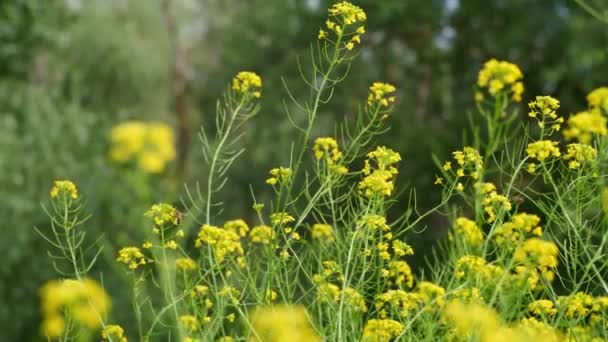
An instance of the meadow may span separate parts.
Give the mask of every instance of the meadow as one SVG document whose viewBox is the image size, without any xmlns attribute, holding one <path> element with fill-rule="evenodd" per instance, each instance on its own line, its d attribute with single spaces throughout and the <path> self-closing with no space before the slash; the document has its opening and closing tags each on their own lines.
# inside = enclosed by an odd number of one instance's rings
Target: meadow
<svg viewBox="0 0 608 342">
<path fill-rule="evenodd" d="M 126 115 L 108 123 L 68 102 L 54 112 L 49 104 L 36 111 L 68 123 L 45 131 L 44 119 L 31 118 L 30 126 L 52 137 L 58 146 L 87 146 L 50 157 L 54 179 L 35 174 L 45 186 L 34 210 L 38 216 L 26 235 L 42 252 L 35 260 L 53 270 L 36 286 L 35 309 L 39 314 L 34 339 L 53 341 L 261 341 L 379 341 L 608 341 L 608 82 L 583 87 L 576 102 L 552 92 L 529 93 L 527 70 L 513 61 L 492 56 L 480 63 L 462 95 L 470 106 L 459 111 L 458 125 L 446 125 L 453 135 L 443 140 L 440 131 L 427 128 L 407 140 L 416 152 L 400 148 L 399 138 L 411 132 L 393 126 L 400 107 L 407 107 L 398 83 L 376 78 L 363 85 L 365 45 L 378 37 L 367 26 L 375 19 L 361 6 L 344 1 L 328 3 L 305 45 L 305 52 L 290 60 L 291 76 L 268 82 L 254 64 L 221 79 L 223 84 L 205 108 L 211 113 L 196 128 L 180 111 L 180 87 L 172 93 L 176 122 L 155 118 L 145 120 Z M 606 30 L 607 17 L 591 3 L 582 1 L 575 7 Z M 280 98 L 270 110 L 263 106 L 266 97 Z M 267 162 L 262 173 L 252 169 L 255 160 Z M 182 129 L 196 130 L 196 136 L 185 139 Z M 200 151 L 194 160 L 181 158 L 190 151 Z M 103 142 L 86 132 L 103 131 Z M 177 84 L 181 81 L 178 67 L 171 80 Z M 264 116 L 279 112 L 282 122 Z M 282 139 L 271 138 L 280 125 Z M 417 148 L 413 138 L 430 149 Z"/>
</svg>

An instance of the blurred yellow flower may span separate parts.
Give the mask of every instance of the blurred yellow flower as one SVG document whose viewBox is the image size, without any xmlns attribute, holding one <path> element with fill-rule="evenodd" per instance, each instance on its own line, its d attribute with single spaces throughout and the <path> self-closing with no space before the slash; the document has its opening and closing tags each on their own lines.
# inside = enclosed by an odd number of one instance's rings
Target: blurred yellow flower
<svg viewBox="0 0 608 342">
<path fill-rule="evenodd" d="M 145 172 L 150 173 L 162 173 L 166 167 L 167 163 L 175 159 L 176 155 L 173 129 L 164 123 L 154 122 L 129 121 L 118 125 L 113 128 L 110 134 L 111 145 L 109 154 L 111 159 L 115 162 L 120 163 L 135 162 L 138 167 Z"/>
<path fill-rule="evenodd" d="M 320 342 L 320 338 L 316 333 L 309 320 L 306 310 L 303 306 L 285 305 L 274 305 L 276 306 L 261 307 L 254 310 L 250 317 L 253 330 L 252 336 L 249 341 L 252 342 Z"/>
<path fill-rule="evenodd" d="M 111 306 L 110 299 L 103 288 L 94 281 L 90 279 L 77 280 L 73 279 L 68 279 L 64 280 L 53 280 L 46 283 L 40 288 L 41 306 L 43 319 L 41 328 L 43 335 L 53 339 L 63 335 L 68 319 L 84 328 L 91 330 L 98 329 L 102 324 L 103 319 L 109 311 Z M 67 313 L 68 317 L 63 316 Z"/>
</svg>

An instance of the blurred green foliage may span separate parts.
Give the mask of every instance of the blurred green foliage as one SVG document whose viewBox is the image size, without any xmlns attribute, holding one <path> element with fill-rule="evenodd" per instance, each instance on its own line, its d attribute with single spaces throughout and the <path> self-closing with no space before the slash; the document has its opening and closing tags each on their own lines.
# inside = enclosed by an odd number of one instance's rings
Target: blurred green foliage
<svg viewBox="0 0 608 342">
<path fill-rule="evenodd" d="M 159 120 L 176 125 L 174 77 L 176 56 L 184 79 L 190 141 L 194 144 L 199 125 L 213 121 L 216 98 L 238 70 L 254 70 L 265 78 L 261 114 L 249 124 L 243 143 L 248 150 L 235 166 L 224 192 L 224 216 L 231 218 L 252 216 L 250 184 L 259 202 L 271 195 L 263 183 L 269 168 L 288 163 L 293 130 L 284 113 L 285 105 L 298 121 L 304 118 L 285 99 L 284 83 L 298 99 L 308 96 L 296 68 L 298 57 L 306 65 L 308 50 L 324 20 L 328 0 L 187 0 L 159 1 L 14 0 L 0 3 L 0 224 L 5 235 L 0 241 L 4 264 L 0 269 L 0 339 L 8 342 L 38 339 L 38 288 L 44 280 L 55 276 L 46 255 L 46 245 L 32 228 L 48 226 L 39 202 L 45 202 L 52 180 L 69 177 L 78 184 L 94 217 L 87 223 L 91 240 L 102 233 L 107 245 L 97 271 L 101 271 L 114 298 L 116 318 L 128 326 L 129 304 L 121 301 L 122 277 L 112 267 L 116 247 L 139 239 L 146 227 L 141 215 L 147 206 L 157 200 L 180 202 L 184 182 L 192 189 L 206 173 L 199 146 L 191 147 L 183 174 L 172 170 L 159 178 L 112 166 L 107 160 L 107 137 L 111 126 L 126 119 Z M 335 94 L 337 100 L 321 109 L 320 123 L 313 137 L 334 133 L 335 123 L 353 118 L 357 105 L 364 101 L 369 83 L 380 79 L 398 85 L 398 107 L 391 119 L 392 129 L 382 142 L 404 155 L 399 182 L 418 188 L 418 206 L 429 207 L 436 198 L 431 191 L 435 173 L 431 153 L 443 158 L 458 146 L 468 113 L 474 107 L 472 86 L 482 62 L 492 57 L 516 62 L 524 70 L 526 89 L 524 102 L 539 94 L 551 94 L 561 100 L 564 114 L 584 108 L 584 96 L 590 89 L 607 84 L 608 26 L 568 0 L 483 0 L 381 1 L 363 0 L 355 2 L 367 11 L 368 25 L 361 55 L 352 66 L 349 78 Z M 445 230 L 441 218 L 432 218 L 422 240 L 434 239 Z M 175 27 L 175 35 L 167 34 L 168 19 Z M 403 212 L 408 194 L 403 194 L 404 201 L 394 208 Z"/>
</svg>

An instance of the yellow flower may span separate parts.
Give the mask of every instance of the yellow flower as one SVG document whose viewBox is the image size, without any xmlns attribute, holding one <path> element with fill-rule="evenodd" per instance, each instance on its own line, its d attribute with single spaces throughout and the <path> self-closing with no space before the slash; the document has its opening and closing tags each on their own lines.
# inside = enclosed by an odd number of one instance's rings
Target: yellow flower
<svg viewBox="0 0 608 342">
<path fill-rule="evenodd" d="M 195 331 L 199 329 L 200 325 L 198 321 L 195 316 L 191 315 L 183 315 L 179 317 L 180 322 L 187 330 L 191 331 Z"/>
<path fill-rule="evenodd" d="M 567 145 L 567 151 L 563 158 L 568 162 L 568 167 L 571 169 L 578 169 L 582 166 L 595 160 L 597 156 L 597 150 L 591 146 L 585 144 L 574 143 Z"/>
<path fill-rule="evenodd" d="M 250 229 L 246 222 L 241 219 L 237 219 L 235 220 L 226 221 L 223 226 L 225 230 L 231 231 L 235 233 L 241 237 L 246 237 Z"/>
<path fill-rule="evenodd" d="M 557 310 L 554 305 L 552 301 L 544 299 L 536 300 L 532 302 L 528 305 L 528 309 L 532 314 L 540 316 L 543 315 L 552 316 L 557 314 Z"/>
<path fill-rule="evenodd" d="M 359 183 L 359 189 L 368 199 L 378 195 L 383 196 L 390 196 L 394 188 L 393 178 L 398 172 L 396 168 L 392 166 L 401 160 L 399 153 L 382 146 L 367 154 L 367 158 L 362 172 L 365 176 L 363 180 Z M 375 163 L 375 167 L 371 166 Z"/>
<path fill-rule="evenodd" d="M 178 258 L 176 261 L 176 265 L 178 269 L 185 272 L 195 270 L 197 267 L 197 263 L 193 260 L 189 258 L 185 257 L 187 258 Z"/>
<path fill-rule="evenodd" d="M 437 176 L 436 177 L 434 184 L 437 185 L 443 185 L 444 181 L 445 180 L 441 177 Z"/>
<path fill-rule="evenodd" d="M 403 261 L 391 261 L 388 266 L 389 270 L 388 276 L 392 283 L 399 287 L 403 287 L 404 286 L 409 288 L 413 287 L 413 283 L 414 279 L 411 268 L 407 262 Z"/>
<path fill-rule="evenodd" d="M 339 165 L 339 162 L 342 157 L 342 153 L 339 149 L 339 147 L 335 139 L 330 137 L 316 138 L 313 148 L 314 155 L 317 160 L 323 159 L 329 166 L 331 171 L 341 174 L 348 172 L 347 168 Z"/>
<path fill-rule="evenodd" d="M 499 266 L 487 263 L 484 258 L 472 255 L 465 255 L 457 260 L 455 267 L 455 274 L 456 278 L 462 278 L 464 277 L 485 280 L 483 281 L 490 280 L 502 274 L 504 270 Z"/>
<path fill-rule="evenodd" d="M 448 321 L 452 323 L 455 331 L 454 332 L 456 336 L 467 336 L 479 334 L 481 341 L 494 341 L 491 337 L 499 331 L 501 324 L 499 317 L 495 311 L 483 305 L 474 303 L 464 304 L 456 300 L 454 300 L 447 304 L 444 314 Z"/>
<path fill-rule="evenodd" d="M 242 256 L 244 252 L 239 236 L 235 232 L 223 229 L 218 227 L 205 224 L 201 227 L 194 245 L 199 248 L 203 243 L 212 247 L 215 253 L 216 258 L 220 263 L 224 261 L 227 256 Z"/>
<path fill-rule="evenodd" d="M 268 289 L 265 294 L 265 301 L 268 303 L 274 302 L 277 298 L 278 297 L 277 293 L 273 290 L 272 289 Z"/>
<path fill-rule="evenodd" d="M 541 120 L 545 118 L 556 119 L 558 118 L 556 111 L 560 106 L 560 102 L 556 99 L 550 96 L 537 96 L 536 99 L 528 104 L 530 110 L 528 116 Z"/>
<path fill-rule="evenodd" d="M 156 226 L 163 226 L 170 223 L 170 224 L 177 225 L 181 219 L 181 215 L 178 210 L 171 205 L 166 203 L 159 203 L 152 206 L 144 215 L 145 216 L 152 219 Z"/>
<path fill-rule="evenodd" d="M 367 342 L 389 342 L 401 334 L 404 329 L 403 325 L 397 321 L 390 319 L 371 319 L 367 321 L 363 331 L 362 341 Z"/>
<path fill-rule="evenodd" d="M 374 106 L 387 107 L 391 104 L 395 102 L 395 97 L 389 94 L 393 94 L 396 90 L 395 86 L 388 83 L 375 82 L 369 87 L 370 91 L 367 102 L 369 106 Z"/>
<path fill-rule="evenodd" d="M 52 188 L 51 189 L 50 194 L 51 198 L 56 198 L 60 195 L 64 195 L 72 199 L 78 199 L 78 192 L 77 188 L 73 182 L 68 180 L 55 180 Z"/>
<path fill-rule="evenodd" d="M 412 247 L 406 243 L 397 239 L 392 241 L 392 248 L 395 255 L 395 256 L 399 257 L 409 255 L 413 255 L 414 251 Z"/>
<path fill-rule="evenodd" d="M 329 18 L 326 22 L 326 27 L 329 31 L 320 30 L 318 36 L 318 40 L 327 40 L 331 42 L 333 41 L 329 39 L 329 34 L 333 32 L 338 37 L 334 40 L 342 40 L 342 37 L 352 36 L 350 40 L 344 44 L 349 51 L 353 49 L 355 45 L 361 42 L 360 37 L 365 31 L 363 23 L 366 19 L 365 12 L 360 8 L 348 2 L 345 1 L 335 4 L 328 10 Z"/>
<path fill-rule="evenodd" d="M 167 163 L 175 159 L 176 153 L 174 144 L 175 140 L 173 130 L 171 127 L 163 123 L 153 122 L 147 123 L 136 121 L 130 121 L 118 125 L 113 128 L 110 135 L 111 144 L 110 153 L 110 158 L 117 163 L 125 163 L 131 161 L 136 161 L 139 167 L 144 171 L 150 173 L 159 173 L 163 171 Z"/>
<path fill-rule="evenodd" d="M 527 238 L 532 236 L 536 236 L 538 237 L 542 235 L 542 229 L 539 225 L 540 219 L 537 215 L 524 213 L 519 213 L 512 216 L 509 222 L 506 222 L 499 226 L 495 231 L 493 237 L 498 244 L 501 245 L 513 246 L 520 242 L 523 238 Z"/>
<path fill-rule="evenodd" d="M 124 329 L 119 325 L 106 325 L 101 334 L 102 338 L 105 339 L 117 342 L 127 342 L 127 339 L 125 335 L 124 337 Z"/>
<path fill-rule="evenodd" d="M 484 240 L 483 232 L 481 230 L 474 221 L 464 217 L 460 217 L 455 220 L 454 229 L 455 232 L 458 236 L 462 236 L 466 242 L 472 246 L 481 246 Z"/>
<path fill-rule="evenodd" d="M 557 258 L 558 252 L 558 248 L 553 242 L 541 240 L 537 238 L 532 238 L 525 241 L 522 245 L 518 246 L 513 255 L 515 260 L 525 266 L 537 269 L 548 281 L 552 281 L 554 277 L 553 269 L 557 268 L 558 262 Z"/>
<path fill-rule="evenodd" d="M 512 209 L 512 205 L 506 196 L 498 194 L 495 185 L 491 183 L 476 183 L 475 187 L 478 193 L 478 195 L 482 197 L 482 203 L 484 210 L 487 215 L 486 222 L 492 223 L 496 218 L 497 213 L 500 214 L 504 214 Z"/>
<path fill-rule="evenodd" d="M 541 162 L 552 157 L 560 157 L 561 154 L 558 147 L 558 142 L 554 141 L 546 140 L 541 140 L 529 144 L 526 150 L 528 157 L 535 159 Z"/>
<path fill-rule="evenodd" d="M 275 233 L 272 228 L 266 225 L 260 225 L 253 228 L 250 233 L 249 236 L 252 242 L 257 243 L 264 244 L 268 244 L 275 240 Z"/>
<path fill-rule="evenodd" d="M 333 232 L 333 230 L 331 226 L 327 224 L 321 224 L 317 223 L 319 224 L 314 224 L 312 228 L 312 238 L 324 241 L 334 241 L 335 239 Z"/>
<path fill-rule="evenodd" d="M 76 324 L 80 325 L 84 328 L 91 330 L 97 329 L 101 326 L 103 317 L 109 312 L 111 304 L 110 299 L 103 288 L 99 286 L 96 282 L 90 279 L 77 280 L 73 279 L 68 279 L 64 280 L 56 280 L 48 282 L 40 288 L 40 295 L 42 302 L 42 314 L 43 318 L 42 325 L 43 334 L 50 338 L 60 337 L 64 332 L 66 325 L 66 321 L 62 314 L 67 312 L 71 321 Z"/>
<path fill-rule="evenodd" d="M 424 303 L 428 305 L 432 305 L 433 304 L 439 307 L 443 306 L 444 302 L 444 299 L 446 292 L 444 288 L 436 284 L 430 282 L 424 281 L 420 281 L 417 286 L 417 291 L 420 295 Z"/>
<path fill-rule="evenodd" d="M 588 103 L 591 108 L 601 108 L 604 112 L 608 112 L 608 87 L 601 87 L 592 91 L 587 95 L 587 99 Z"/>
<path fill-rule="evenodd" d="M 287 224 L 295 221 L 294 217 L 285 212 L 278 212 L 270 215 L 270 217 L 272 225 L 279 226 L 283 226 Z"/>
<path fill-rule="evenodd" d="M 274 305 L 276 306 L 259 307 L 252 312 L 250 319 L 251 324 L 255 332 L 249 341 L 252 342 L 282 342 L 286 341 L 293 342 L 320 342 L 321 338 L 316 333 L 309 320 L 308 315 L 304 307 L 300 306 L 286 305 Z"/>
<path fill-rule="evenodd" d="M 125 247 L 120 249 L 118 254 L 117 261 L 122 263 L 128 266 L 128 268 L 132 270 L 137 269 L 141 265 L 145 265 L 148 261 L 144 255 L 138 247 Z"/>
<path fill-rule="evenodd" d="M 510 93 L 514 101 L 519 102 L 523 93 L 524 89 L 523 83 L 521 81 L 523 78 L 523 74 L 517 65 L 506 61 L 499 61 L 495 59 L 491 59 L 485 63 L 481 71 L 479 72 L 477 84 L 480 89 L 487 89 L 490 95 L 494 97 L 503 92 Z"/>
<path fill-rule="evenodd" d="M 578 292 L 568 296 L 560 296 L 557 301 L 557 305 L 560 309 L 564 311 L 564 315 L 568 318 L 575 319 L 579 319 L 584 317 L 588 315 L 591 311 L 593 307 L 594 302 L 594 298 L 591 296 L 582 292 Z"/>
<path fill-rule="evenodd" d="M 374 306 L 379 313 L 380 318 L 387 318 L 387 311 L 390 312 L 398 311 L 402 317 L 406 317 L 412 313 L 417 312 L 422 304 L 424 304 L 427 298 L 419 292 L 407 292 L 403 290 L 389 290 L 377 296 Z"/>
<path fill-rule="evenodd" d="M 269 171 L 269 173 L 271 177 L 266 180 L 267 185 L 273 185 L 280 184 L 278 185 L 286 184 L 291 178 L 292 174 L 292 170 L 289 168 L 280 167 L 278 168 L 274 168 Z"/>
<path fill-rule="evenodd" d="M 371 214 L 366 214 L 362 219 L 357 222 L 357 225 L 370 231 L 370 232 L 381 231 L 386 232 L 390 231 L 390 227 L 388 225 L 385 217 L 379 215 Z"/>
<path fill-rule="evenodd" d="M 233 78 L 232 83 L 232 89 L 237 92 L 243 94 L 247 96 L 252 96 L 255 98 L 261 97 L 262 78 L 253 72 L 245 71 L 241 71 Z"/>
<path fill-rule="evenodd" d="M 170 240 L 165 243 L 164 247 L 169 249 L 176 250 L 178 246 L 175 240 Z"/>
<path fill-rule="evenodd" d="M 599 108 L 590 109 L 592 110 L 580 112 L 570 117 L 567 121 L 568 127 L 562 132 L 567 141 L 568 140 L 577 139 L 580 143 L 589 144 L 594 136 L 603 136 L 608 135 L 607 120 L 601 113 Z"/>
</svg>

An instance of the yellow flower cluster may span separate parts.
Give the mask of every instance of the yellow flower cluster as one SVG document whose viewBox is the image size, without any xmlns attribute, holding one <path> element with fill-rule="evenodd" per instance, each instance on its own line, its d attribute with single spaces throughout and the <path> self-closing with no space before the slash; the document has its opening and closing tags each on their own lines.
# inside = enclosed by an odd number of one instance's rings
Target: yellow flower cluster
<svg viewBox="0 0 608 342">
<path fill-rule="evenodd" d="M 389 94 L 396 92 L 396 87 L 391 84 L 387 83 L 378 82 L 374 82 L 370 88 L 370 92 L 368 96 L 367 102 L 369 106 L 387 107 L 391 104 L 395 102 L 395 97 Z"/>
<path fill-rule="evenodd" d="M 118 342 L 128 342 L 127 338 L 124 333 L 124 329 L 119 325 L 106 325 L 101 334 L 102 338 L 109 341 Z"/>
<path fill-rule="evenodd" d="M 368 309 L 364 298 L 355 288 L 347 287 L 338 293 L 339 298 L 344 297 L 344 304 L 350 309 L 356 312 L 367 312 Z M 336 303 L 339 301 L 333 301 Z"/>
<path fill-rule="evenodd" d="M 179 318 L 180 322 L 185 328 L 191 332 L 193 331 L 197 331 L 200 327 L 200 325 L 196 317 L 192 315 L 181 315 Z"/>
<path fill-rule="evenodd" d="M 541 300 L 536 300 L 528 304 L 528 310 L 533 314 L 537 316 L 553 316 L 558 313 L 553 302 L 549 300 L 543 299 L 539 299 Z"/>
<path fill-rule="evenodd" d="M 483 159 L 480 154 L 478 150 L 472 147 L 464 147 L 463 150 L 458 150 L 453 152 L 452 155 L 459 167 L 456 171 L 456 177 L 465 177 L 465 171 L 468 171 L 468 175 L 474 179 L 478 179 L 480 173 L 483 169 Z M 443 171 L 448 171 L 452 170 L 452 162 L 448 161 L 443 166 Z"/>
<path fill-rule="evenodd" d="M 231 286 L 225 286 L 218 292 L 218 296 L 224 298 L 228 299 L 234 304 L 238 304 L 240 301 L 241 292 L 235 288 Z"/>
<path fill-rule="evenodd" d="M 235 219 L 237 220 L 230 220 L 225 222 L 223 227 L 225 230 L 233 232 L 241 237 L 246 237 L 250 229 L 248 225 L 244 220 L 240 219 Z"/>
<path fill-rule="evenodd" d="M 141 265 L 146 265 L 150 260 L 147 259 L 138 247 L 124 247 L 119 250 L 118 256 L 116 260 L 128 266 L 129 270 L 135 270 Z"/>
<path fill-rule="evenodd" d="M 205 224 L 201 228 L 195 241 L 195 247 L 201 247 L 203 243 L 212 247 L 215 253 L 216 258 L 219 263 L 223 262 L 228 256 L 242 256 L 244 252 L 239 236 L 237 233 L 218 227 Z"/>
<path fill-rule="evenodd" d="M 181 218 L 181 214 L 176 208 L 169 204 L 165 203 L 156 203 L 143 215 L 152 219 L 155 225 L 159 227 L 162 227 L 169 224 L 175 225 L 179 224 Z"/>
<path fill-rule="evenodd" d="M 327 31 L 320 29 L 318 35 L 318 40 L 327 40 L 331 42 L 328 31 L 335 33 L 337 41 L 344 41 L 344 47 L 348 50 L 352 50 L 356 44 L 361 44 L 361 35 L 365 33 L 365 29 L 363 23 L 366 19 L 366 14 L 360 7 L 356 6 L 351 3 L 346 1 L 342 1 L 333 5 L 328 11 L 329 18 L 326 22 Z"/>
<path fill-rule="evenodd" d="M 280 167 L 278 168 L 274 168 L 269 171 L 270 177 L 266 180 L 266 184 L 271 185 L 275 185 L 277 184 L 281 185 L 286 184 L 290 180 L 293 173 L 291 169 L 289 168 Z"/>
<path fill-rule="evenodd" d="M 98 285 L 94 280 L 88 279 L 81 280 L 69 279 L 61 280 L 50 281 L 41 287 L 40 292 L 43 319 L 42 324 L 42 331 L 43 335 L 49 338 L 56 338 L 60 337 L 64 334 L 68 320 L 90 330 L 98 329 L 101 326 L 103 317 L 109 312 L 111 304 L 110 299 L 103 288 Z M 64 317 L 65 313 L 69 318 Z"/>
<path fill-rule="evenodd" d="M 283 226 L 287 224 L 291 223 L 295 221 L 294 217 L 285 212 L 278 212 L 270 215 L 270 218 L 272 225 L 277 226 Z"/>
<path fill-rule="evenodd" d="M 558 147 L 558 142 L 549 140 L 541 140 L 528 144 L 526 151 L 529 158 L 535 159 L 541 163 L 550 158 L 553 157 L 557 158 L 561 156 L 561 153 Z M 537 164 L 532 162 L 528 164 L 527 169 L 528 172 L 534 174 L 536 171 Z"/>
<path fill-rule="evenodd" d="M 566 140 L 577 139 L 579 143 L 589 144 L 594 136 L 603 136 L 608 135 L 607 120 L 601 113 L 600 108 L 593 108 L 588 111 L 580 112 L 570 117 L 567 122 L 568 127 L 562 132 Z"/>
<path fill-rule="evenodd" d="M 463 278 L 465 277 L 473 279 L 479 279 L 483 281 L 490 280 L 498 277 L 504 273 L 504 270 L 500 266 L 488 263 L 483 258 L 472 255 L 464 255 L 456 261 L 455 270 L 455 274 L 456 278 Z"/>
<path fill-rule="evenodd" d="M 536 236 L 538 237 L 542 235 L 542 229 L 539 225 L 540 219 L 537 215 L 524 213 L 519 213 L 512 216 L 509 222 L 505 222 L 497 228 L 494 233 L 494 240 L 500 245 L 515 245 L 522 240 L 531 236 Z"/>
<path fill-rule="evenodd" d="M 476 340 L 487 342 L 494 341 L 526 341 L 549 342 L 558 342 L 563 340 L 557 331 L 546 323 L 540 322 L 532 318 L 522 320 L 517 324 L 510 326 L 503 323 L 497 313 L 492 309 L 484 305 L 476 303 L 468 304 L 464 304 L 458 301 L 452 301 L 447 305 L 444 313 L 446 320 L 452 324 L 453 328 L 452 334 L 459 340 L 466 340 L 473 338 Z"/>
<path fill-rule="evenodd" d="M 313 281 L 318 284 L 322 284 L 332 280 L 332 279 L 336 279 L 340 282 L 344 281 L 344 278 L 340 271 L 338 264 L 334 261 L 330 260 L 327 260 L 322 262 L 323 269 L 322 273 L 313 275 Z"/>
<path fill-rule="evenodd" d="M 261 94 L 262 80 L 260 76 L 253 72 L 247 71 L 241 71 L 233 78 L 232 83 L 232 88 L 233 90 L 246 96 L 252 96 L 255 98 L 260 98 Z"/>
<path fill-rule="evenodd" d="M 413 249 L 410 245 L 403 241 L 399 240 L 393 240 L 392 243 L 392 247 L 394 254 L 396 257 L 400 257 L 408 255 L 412 255 L 414 254 L 414 250 Z"/>
<path fill-rule="evenodd" d="M 494 222 L 496 220 L 497 214 L 504 214 L 512 209 L 512 205 L 506 196 L 498 194 L 495 185 L 492 183 L 487 182 L 485 183 L 480 183 L 474 184 L 479 196 L 482 198 L 482 204 L 485 212 L 487 216 L 486 220 L 490 223 Z"/>
<path fill-rule="evenodd" d="M 579 169 L 584 165 L 592 162 L 596 159 L 597 155 L 597 150 L 591 146 L 585 144 L 575 143 L 567 145 L 567 150 L 564 158 L 568 163 L 568 168 L 573 169 Z"/>
<path fill-rule="evenodd" d="M 405 318 L 412 313 L 417 311 L 424 302 L 423 296 L 417 292 L 407 292 L 403 290 L 389 290 L 377 296 L 374 306 L 378 312 L 380 318 L 387 318 L 391 314 L 396 314 Z"/>
<path fill-rule="evenodd" d="M 480 246 L 483 244 L 484 238 L 483 232 L 481 230 L 474 221 L 464 217 L 460 217 L 455 220 L 454 229 L 455 233 L 458 237 L 462 237 L 466 243 L 472 246 Z"/>
<path fill-rule="evenodd" d="M 452 300 L 456 300 L 463 303 L 483 303 L 483 298 L 480 291 L 478 287 L 474 287 L 468 288 L 464 287 L 460 288 L 454 290 L 449 293 L 448 297 Z"/>
<path fill-rule="evenodd" d="M 266 225 L 260 225 L 253 228 L 250 233 L 249 236 L 252 242 L 256 243 L 265 244 L 263 245 L 269 244 L 274 241 L 275 237 L 275 233 L 272 228 Z"/>
<path fill-rule="evenodd" d="M 411 268 L 407 262 L 399 260 L 395 260 L 390 262 L 388 266 L 388 272 L 386 272 L 389 279 L 389 283 L 396 286 L 400 288 L 404 287 L 411 288 L 413 287 L 414 277 Z"/>
<path fill-rule="evenodd" d="M 513 100 L 517 102 L 521 101 L 524 88 L 523 84 L 521 81 L 523 78 L 523 74 L 518 66 L 512 63 L 505 61 L 499 61 L 495 59 L 489 59 L 484 65 L 481 71 L 479 72 L 477 84 L 482 89 L 486 88 L 490 95 L 494 97 L 501 93 L 510 94 Z M 483 99 L 483 95 L 480 94 L 476 96 L 478 100 Z"/>
<path fill-rule="evenodd" d="M 542 129 L 549 127 L 551 131 L 559 131 L 562 123 L 564 122 L 564 118 L 557 115 L 557 110 L 560 106 L 560 102 L 556 99 L 550 96 L 537 96 L 536 99 L 528 104 L 529 108 L 529 117 L 535 118 Z"/>
<path fill-rule="evenodd" d="M 390 227 L 388 225 L 385 217 L 380 215 L 372 214 L 366 214 L 362 219 L 358 221 L 358 226 L 365 228 L 371 232 L 380 231 L 386 232 L 390 231 Z"/>
<path fill-rule="evenodd" d="M 398 172 L 396 168 L 392 166 L 401 160 L 401 156 L 396 152 L 386 147 L 380 146 L 375 150 L 367 154 L 367 158 L 362 172 L 365 176 L 359 184 L 359 188 L 366 198 L 371 198 L 377 196 L 390 196 L 394 188 L 393 178 Z M 375 163 L 375 167 L 371 165 Z"/>
<path fill-rule="evenodd" d="M 152 122 L 148 123 L 139 121 L 129 121 L 113 127 L 110 134 L 111 146 L 109 154 L 111 159 L 118 163 L 123 163 L 135 161 L 140 169 L 149 173 L 161 173 L 165 168 L 167 163 L 175 159 L 176 155 L 173 129 L 165 123 Z"/>
<path fill-rule="evenodd" d="M 543 240 L 536 238 L 532 238 L 525 241 L 521 245 L 517 247 L 513 255 L 514 259 L 526 267 L 536 270 L 549 281 L 554 280 L 554 274 L 553 269 L 557 268 L 558 262 L 557 256 L 558 254 L 558 247 L 552 242 Z"/>
<path fill-rule="evenodd" d="M 317 223 L 313 225 L 311 230 L 312 232 L 312 238 L 324 241 L 334 241 L 335 239 L 334 232 L 333 234 L 333 229 L 330 225 Z"/>
<path fill-rule="evenodd" d="M 362 341 L 367 342 L 389 342 L 391 341 L 402 333 L 404 329 L 403 325 L 397 321 L 390 319 L 371 319 L 367 321 L 363 331 Z"/>
<path fill-rule="evenodd" d="M 608 114 L 608 87 L 601 87 L 592 91 L 587 95 L 587 99 L 588 103 L 591 108 L 599 108 Z"/>
<path fill-rule="evenodd" d="M 557 302 L 558 307 L 564 311 L 564 315 L 569 318 L 579 319 L 584 317 L 591 313 L 594 306 L 594 299 L 592 296 L 582 292 L 578 292 L 568 296 L 562 296 L 558 297 Z"/>
<path fill-rule="evenodd" d="M 560 157 L 561 154 L 559 150 L 557 141 L 541 140 L 528 144 L 526 151 L 529 158 L 535 159 L 542 162 L 549 158 L 554 157 Z"/>
<path fill-rule="evenodd" d="M 186 257 L 182 258 L 180 258 L 176 259 L 175 263 L 177 268 L 183 272 L 187 272 L 192 271 L 197 269 L 197 264 L 193 259 Z"/>
<path fill-rule="evenodd" d="M 316 139 L 313 148 L 314 155 L 317 160 L 322 160 L 326 162 L 329 167 L 330 171 L 334 172 L 338 174 L 344 174 L 348 172 L 347 167 L 339 164 L 339 163 L 343 156 L 335 139 L 330 137 L 321 137 Z"/>
<path fill-rule="evenodd" d="M 78 191 L 76 185 L 72 181 L 66 180 L 55 180 L 52 189 L 51 187 L 50 194 L 51 198 L 56 198 L 63 195 L 72 199 L 78 199 Z"/>
<path fill-rule="evenodd" d="M 295 342 L 320 342 L 321 338 L 317 334 L 310 322 L 306 310 L 303 306 L 285 305 L 274 305 L 276 306 L 259 307 L 253 311 L 250 317 L 251 324 L 255 332 L 249 340 L 251 342 L 282 342 L 286 341 Z"/>
</svg>

